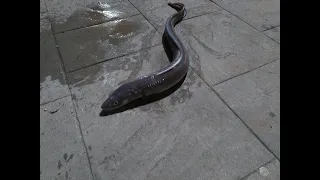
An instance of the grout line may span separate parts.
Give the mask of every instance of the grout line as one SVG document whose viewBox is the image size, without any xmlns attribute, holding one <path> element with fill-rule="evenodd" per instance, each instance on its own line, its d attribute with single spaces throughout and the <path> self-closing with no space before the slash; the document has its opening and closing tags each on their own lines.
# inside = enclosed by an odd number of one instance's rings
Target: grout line
<svg viewBox="0 0 320 180">
<path fill-rule="evenodd" d="M 72 96 L 71 96 L 72 106 L 74 107 L 72 107 L 75 113 L 76 120 L 77 126 L 78 126 L 81 138 L 81 141 L 87 157 L 87 160 L 91 177 L 92 180 L 94 180 L 94 177 L 91 165 L 88 151 L 84 138 L 81 127 L 81 124 L 79 120 L 78 115 L 76 108 L 75 102 L 72 100 Z M 52 23 L 50 18 L 48 18 L 49 22 L 50 22 L 51 30 L 55 45 L 56 45 L 57 52 L 60 59 L 59 62 L 61 66 L 64 73 L 63 74 L 64 77 L 66 81 L 70 95 L 73 95 L 72 94 L 69 83 L 67 78 L 66 71 L 63 61 L 61 53 L 55 36 L 53 33 Z"/>
<path fill-rule="evenodd" d="M 213 1 L 215 0 L 210 0 L 210 1 L 220 7 L 226 11 L 239 19 L 244 22 L 248 25 L 260 32 L 261 32 L 261 31 L 246 21 L 239 16 L 233 13 L 227 9 L 215 2 Z"/>
<path fill-rule="evenodd" d="M 245 126 L 257 139 L 259 141 L 260 141 L 265 148 L 276 158 L 280 161 L 280 160 L 268 146 L 263 142 L 255 132 L 251 129 L 237 113 L 232 109 L 220 95 L 217 91 L 212 88 L 214 87 L 211 87 L 209 83 L 204 80 L 194 69 L 195 68 L 191 67 L 194 72 L 203 80 L 206 84 L 218 97 L 231 111 Z"/>
<path fill-rule="evenodd" d="M 62 69 L 63 73 L 63 74 L 69 89 L 69 85 L 68 80 L 66 76 L 66 71 L 64 63 L 62 57 L 59 46 L 58 45 L 57 40 L 55 34 L 53 34 L 53 31 L 52 22 L 50 18 L 48 18 L 48 20 L 50 24 L 51 31 L 54 41 L 58 55 L 60 60 L 59 59 L 59 63 Z"/>
<path fill-rule="evenodd" d="M 266 30 L 263 30 L 261 31 L 246 21 L 239 16 L 233 13 L 220 5 L 215 2 L 213 1 L 215 0 L 210 0 L 210 1 L 220 7 L 224 10 L 231 14 L 232 15 L 236 17 L 240 20 L 244 22 L 245 23 L 259 32 L 260 32 L 265 36 L 275 42 L 280 45 L 280 43 L 279 43 L 265 34 L 266 33 L 262 33 Z M 274 27 L 269 28 L 271 29 L 274 28 Z M 279 26 L 281 25 L 277 25 Z M 275 28 L 276 27 L 277 27 L 276 25 Z M 268 28 L 267 30 L 269 30 Z"/>
<path fill-rule="evenodd" d="M 129 0 L 127 0 L 140 14 L 141 15 L 145 18 L 152 27 L 160 34 L 156 28 L 146 17 L 133 3 Z"/>
<path fill-rule="evenodd" d="M 235 116 L 239 118 L 239 119 L 248 129 L 262 144 L 274 157 L 280 161 L 280 160 L 271 150 L 253 131 L 240 117 L 223 99 L 212 87 L 222 83 L 237 77 L 244 74 L 248 73 L 264 66 L 279 60 L 280 59 L 277 59 L 259 66 L 250 70 L 232 77 L 220 82 L 215 84 L 211 87 L 208 82 L 204 80 L 204 78 L 199 75 L 194 69 L 191 65 L 189 65 L 192 69 L 207 85 L 222 101 L 234 114 Z M 238 16 L 232 13 L 216 3 L 211 0 L 210 1 L 218 6 L 224 10 L 228 12 L 239 19 L 247 24 L 259 32 L 261 32 L 261 33 L 275 42 L 279 44 L 278 42 L 268 36 L 264 33 L 260 31 L 256 28 L 242 19 Z M 213 11 L 215 12 L 212 12 L 189 18 L 190 19 L 205 15 L 216 12 L 218 11 Z"/>
<path fill-rule="evenodd" d="M 40 103 L 40 106 L 42 106 L 56 101 L 67 97 L 71 95 L 69 94 L 67 95 L 65 95 L 61 97 L 57 98 L 53 100 L 48 101 L 46 102 Z"/>
<path fill-rule="evenodd" d="M 181 22 L 183 22 L 183 21 L 198 17 L 202 16 L 216 12 L 224 10 L 224 9 L 220 7 L 220 9 L 214 10 L 214 11 L 201 14 L 198 15 L 185 18 L 183 18 Z M 145 17 L 141 11 L 136 8 L 130 0 L 128 0 L 141 14 L 156 30 L 159 34 L 163 33 L 164 32 L 159 32 L 158 28 L 162 28 L 161 27 L 156 25 L 155 26 L 146 18 L 148 17 Z M 164 4 L 160 7 L 152 9 L 155 10 L 157 10 L 155 9 L 161 8 L 165 6 L 167 6 L 167 4 Z M 148 11 L 152 11 L 152 10 L 148 10 Z"/>
<path fill-rule="evenodd" d="M 71 70 L 69 71 L 65 70 L 66 74 L 76 72 L 76 71 L 84 69 L 95 65 L 119 58 L 124 56 L 139 52 L 147 49 L 152 48 L 156 46 L 161 45 L 161 42 L 158 43 L 160 44 L 156 44 L 152 46 L 141 49 L 115 57 L 103 60 L 86 66 L 81 67 L 77 69 Z M 140 14 L 136 14 L 125 18 L 127 18 L 132 17 L 140 15 L 142 15 L 155 30 L 160 34 L 161 34 L 158 29 L 154 27 L 152 23 L 129 1 L 131 0 L 128 0 L 137 10 Z M 79 29 L 86 28 L 93 26 L 94 26 L 108 22 L 110 22 L 111 21 L 106 21 L 106 22 L 99 23 L 97 24 L 84 27 L 81 27 L 74 29 L 69 30 L 61 32 L 58 32 L 53 35 L 55 35 L 71 31 Z M 212 13 L 217 12 L 222 10 L 224 9 L 218 9 L 218 10 L 211 12 L 210 12 L 196 16 L 194 16 L 189 18 L 183 19 L 183 21 L 198 17 Z M 114 20 L 110 20 L 112 21 Z M 61 58 L 62 60 L 62 57 Z"/>
<path fill-rule="evenodd" d="M 276 160 L 276 158 L 272 158 L 271 160 L 260 166 L 258 168 L 244 176 L 243 178 L 240 178 L 240 180 L 246 180 L 248 177 L 256 172 L 258 172 L 258 169 L 262 167 L 266 166 Z"/>
<path fill-rule="evenodd" d="M 181 22 L 180 23 L 185 21 L 188 20 L 199 17 L 213 13 L 225 10 L 221 8 L 219 9 L 218 9 L 214 11 L 201 14 L 194 16 L 183 18 Z M 156 30 L 158 30 L 156 31 L 160 34 L 164 32 L 159 32 L 159 31 L 157 28 L 162 28 L 160 27 L 162 26 L 157 26 Z"/>
<path fill-rule="evenodd" d="M 267 35 L 266 33 L 269 29 L 270 30 L 274 29 L 281 26 L 279 25 L 277 26 L 275 26 L 266 30 L 262 31 L 264 35 L 271 39 L 272 40 L 280 45 L 280 42 L 279 42 L 275 39 Z"/>
<path fill-rule="evenodd" d="M 183 20 L 188 20 L 194 18 L 195 18 L 206 15 L 213 13 L 220 12 L 218 11 L 222 11 L 225 9 L 217 9 L 217 10 L 210 12 L 206 12 L 208 13 L 201 14 L 194 16 L 186 18 L 184 18 L 181 22 L 185 21 Z"/>
<path fill-rule="evenodd" d="M 128 53 L 115 57 L 103 60 L 89 65 L 82 67 L 80 67 L 80 68 L 68 71 L 65 72 L 69 74 L 70 73 L 71 73 L 87 68 L 98 64 L 108 62 L 108 61 L 123 57 L 129 55 L 133 55 L 131 54 L 137 53 L 141 51 L 142 51 L 153 48 L 154 47 L 161 45 L 160 43 L 158 44 L 156 44 L 152 46 L 143 48 L 136 51 L 135 51 Z"/>
<path fill-rule="evenodd" d="M 199 17 L 213 13 L 220 12 L 218 11 L 222 11 L 225 9 L 217 9 L 217 10 L 210 12 L 205 13 L 194 16 L 189 17 L 185 18 L 183 18 L 181 22 L 185 22 L 184 21 Z M 156 29 L 159 34 L 161 34 L 161 32 L 159 32 L 157 28 Z M 162 28 L 160 26 L 156 26 L 159 28 Z"/>
<path fill-rule="evenodd" d="M 71 95 L 71 91 L 66 74 L 74 72 L 94 65 L 108 61 L 114 59 L 142 51 L 159 45 L 161 44 L 158 44 L 153 46 L 141 49 L 140 50 L 129 53 L 119 56 L 112 58 L 78 69 L 67 72 L 65 68 L 59 48 L 58 46 L 57 48 L 60 59 L 60 64 L 62 67 L 66 81 L 68 85 L 68 88 Z M 280 161 L 275 155 L 261 140 L 247 125 L 233 110 L 222 98 L 197 72 L 190 66 L 193 70 L 209 87 L 227 106 L 242 122 L 257 139 L 273 154 L 275 158 L 271 160 L 277 159 Z M 73 102 L 73 108 L 75 112 L 77 121 L 77 124 L 79 127 L 82 142 L 84 145 L 92 178 L 94 179 L 94 176 L 92 170 L 88 151 L 83 135 L 81 127 L 81 124 L 79 120 L 78 114 L 75 107 L 76 107 L 75 103 L 72 99 Z M 88 26 L 78 28 L 65 31 L 54 33 L 51 25 L 51 29 L 54 39 L 55 43 L 57 46 L 57 42 L 55 36 L 57 34 L 63 33 L 74 30 L 84 28 L 88 28 L 88 27 L 97 25 L 112 21 L 114 20 L 110 20 L 110 21 L 103 22 L 96 24 Z M 252 71 L 271 63 L 276 61 L 278 60 L 274 60 L 258 67 L 235 76 L 213 85 L 213 86 L 217 85 L 234 78 Z M 158 33 L 160 33 L 159 32 L 149 20 L 143 15 L 139 9 L 138 10 L 134 4 L 129 0 L 128 1 L 133 5 L 131 6 L 135 7 L 140 14 L 136 14 L 131 16 L 125 17 L 127 18 L 139 15 L 142 15 Z M 260 32 L 262 32 L 236 15 L 227 10 L 211 0 L 211 2 L 212 2 L 224 10 L 225 10 L 247 24 Z M 207 13 L 192 17 L 183 20 L 187 20 L 212 13 L 214 12 L 211 12 Z M 62 97 L 55 100 L 53 101 L 69 96 L 69 95 Z M 50 18 L 48 18 L 51 24 L 52 24 Z M 268 30 L 269 30 L 276 27 L 271 27 L 273 28 L 267 29 Z M 269 38 L 273 40 L 273 39 L 268 36 L 267 37 Z M 44 103 L 42 104 L 46 104 L 48 103 Z M 244 178 L 248 176 L 248 175 L 244 177 Z M 254 170 L 252 173 L 255 172 Z M 267 164 L 270 162 L 266 163 Z M 251 174 L 250 172 L 249 175 Z"/>
<path fill-rule="evenodd" d="M 263 32 L 274 29 L 278 27 L 280 27 L 280 25 L 275 25 L 277 26 L 272 26 L 272 27 L 262 31 Z"/>
<path fill-rule="evenodd" d="M 230 80 L 242 75 L 249 73 L 262 67 L 277 61 L 280 59 L 276 59 L 261 65 L 249 70 L 244 72 L 231 77 L 216 83 L 212 85 L 212 87 L 216 86 Z"/>
<path fill-rule="evenodd" d="M 82 144 L 83 142 L 84 149 L 86 154 L 89 167 L 90 173 L 92 177 L 92 180 L 96 179 L 94 177 L 94 176 L 91 165 L 88 149 L 86 144 L 85 141 L 82 130 L 81 125 L 77 111 L 75 107 L 76 107 L 75 103 L 77 103 L 72 99 L 71 99 L 73 106 L 73 108 L 75 113 L 77 124 L 78 127 L 80 132 L 81 138 Z"/>
<path fill-rule="evenodd" d="M 67 74 L 75 72 L 92 66 L 109 61 L 118 58 L 129 55 L 145 50 L 151 48 L 155 47 L 162 44 L 160 41 L 159 44 L 156 44 L 152 46 L 140 49 L 139 50 L 128 53 L 118 56 L 103 60 L 86 66 L 80 67 L 80 68 L 68 71 L 65 71 L 66 73 Z M 137 14 L 129 17 L 131 17 L 141 15 L 147 20 L 150 25 L 160 34 L 161 34 L 158 29 L 154 27 L 151 23 L 136 7 L 128 0 L 141 14 Z M 198 17 L 212 13 L 223 10 L 224 9 L 219 9 L 219 10 L 207 13 L 192 17 L 184 19 L 182 21 L 187 20 Z M 71 30 L 66 30 L 68 31 L 60 32 L 59 32 L 54 35 L 70 31 L 73 31 Z M 89 26 L 85 27 L 81 27 L 84 28 L 91 27 Z M 91 25 L 91 26 L 95 26 L 96 25 Z M 81 29 L 82 28 L 77 28 L 77 29 Z M 75 30 L 77 30 L 76 29 L 72 29 Z M 102 24 L 101 22 L 100 24 Z M 62 57 L 61 58 L 62 60 Z"/>
<path fill-rule="evenodd" d="M 82 26 L 66 30 L 57 32 L 55 33 L 53 32 L 54 35 L 66 33 L 72 31 L 81 29 L 88 28 L 99 25 L 110 22 L 122 19 L 125 19 L 140 15 L 141 14 L 135 14 L 125 17 L 121 18 L 117 18 L 105 21 L 100 22 L 93 24 Z"/>
<path fill-rule="evenodd" d="M 266 35 L 266 31 L 263 32 L 264 34 L 265 35 L 272 40 L 280 45 L 280 39 L 279 42 L 275 39 L 271 37 L 267 34 Z"/>
<path fill-rule="evenodd" d="M 276 43 L 280 45 L 280 42 L 278 42 L 274 39 L 270 37 L 266 34 L 263 32 L 262 33 L 262 34 Z"/>
<path fill-rule="evenodd" d="M 280 42 L 279 42 L 273 38 L 268 36 L 269 35 L 264 34 L 273 41 L 279 44 L 280 46 Z"/>
</svg>

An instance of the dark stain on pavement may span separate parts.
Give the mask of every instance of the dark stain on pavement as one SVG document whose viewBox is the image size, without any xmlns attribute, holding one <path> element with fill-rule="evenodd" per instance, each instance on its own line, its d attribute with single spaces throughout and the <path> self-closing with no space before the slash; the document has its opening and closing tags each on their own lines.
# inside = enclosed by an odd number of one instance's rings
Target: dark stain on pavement
<svg viewBox="0 0 320 180">
<path fill-rule="evenodd" d="M 60 159 L 58 162 L 57 168 L 58 166 L 58 169 L 60 169 L 62 165 Z"/>
<path fill-rule="evenodd" d="M 269 114 L 271 117 L 275 117 L 276 116 L 273 112 L 269 112 Z"/>
</svg>

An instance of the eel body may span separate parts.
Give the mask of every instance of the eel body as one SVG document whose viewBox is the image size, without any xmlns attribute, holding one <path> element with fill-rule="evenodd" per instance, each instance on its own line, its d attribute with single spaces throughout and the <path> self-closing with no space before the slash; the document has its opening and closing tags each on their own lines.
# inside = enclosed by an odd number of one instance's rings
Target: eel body
<svg viewBox="0 0 320 180">
<path fill-rule="evenodd" d="M 166 22 L 164 31 L 163 38 L 171 53 L 172 57 L 169 64 L 163 68 L 146 76 L 141 77 L 135 80 L 124 84 L 120 86 L 114 91 L 110 94 L 107 100 L 102 104 L 101 108 L 104 110 L 113 110 L 120 107 L 125 105 L 132 101 L 143 97 L 147 97 L 154 94 L 160 93 L 170 88 L 179 82 L 186 74 L 188 70 L 189 65 L 189 61 L 187 53 L 182 43 L 175 32 L 174 28 L 178 23 L 182 21 L 186 14 L 186 10 L 184 4 L 180 3 L 169 3 L 167 4 L 178 12 L 168 18 Z"/>
</svg>

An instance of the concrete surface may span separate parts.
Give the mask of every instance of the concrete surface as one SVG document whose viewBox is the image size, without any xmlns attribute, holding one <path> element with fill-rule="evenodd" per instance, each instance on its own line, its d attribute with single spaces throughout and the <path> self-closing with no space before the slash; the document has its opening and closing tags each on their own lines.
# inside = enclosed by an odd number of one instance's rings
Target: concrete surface
<svg viewBox="0 0 320 180">
<path fill-rule="evenodd" d="M 64 63 L 67 72 L 87 66 L 119 56 L 141 50 L 161 43 L 161 36 L 140 14 L 126 19 L 116 20 L 97 25 L 58 34 L 56 36 Z"/>
<path fill-rule="evenodd" d="M 135 6 L 161 34 L 163 33 L 164 29 L 164 25 L 167 19 L 168 18 L 176 11 L 167 5 L 168 1 L 166 0 L 147 0 L 149 1 L 141 0 L 133 0 L 131 1 Z M 223 9 L 222 8 L 213 3 L 209 0 L 196 0 L 198 1 L 190 0 L 181 0 L 177 2 L 179 2 L 183 3 L 188 7 L 188 11 L 186 16 L 184 20 L 212 12 L 219 10 Z"/>
<path fill-rule="evenodd" d="M 245 178 L 242 180 L 269 180 L 280 179 L 280 162 L 276 159 L 272 161 L 261 167 L 251 174 L 250 174 Z"/>
<path fill-rule="evenodd" d="M 41 179 L 62 179 L 68 179 L 87 180 L 91 178 L 87 158 L 84 147 L 82 143 L 80 133 L 77 129 L 75 114 L 70 97 L 66 97 L 47 104 L 40 107 L 40 175 Z"/>
<path fill-rule="evenodd" d="M 60 65 L 61 60 L 59 56 L 53 36 L 51 32 L 51 27 L 48 19 L 42 18 L 40 21 L 40 104 L 48 102 L 64 96 L 69 95 L 68 86 L 67 86 L 63 70 L 61 64 Z"/>
<path fill-rule="evenodd" d="M 135 15 L 140 13 L 126 0 L 100 0 L 102 1 L 94 0 L 51 0 L 46 2 L 48 13 L 51 17 L 53 29 L 55 33 L 62 32 L 83 27 L 90 26 L 112 20 L 124 18 Z"/>
<path fill-rule="evenodd" d="M 276 155 L 280 160 L 280 61 L 275 61 L 260 68 L 232 79 L 216 86 L 214 88 L 221 96 L 225 101 L 246 123 Z"/>
<path fill-rule="evenodd" d="M 43 13 L 47 11 L 46 8 L 46 6 L 44 0 L 40 0 L 40 13 Z"/>
<path fill-rule="evenodd" d="M 166 5 L 167 0 L 70 0 L 40 0 L 40 179 L 46 180 L 57 179 L 79 180 L 140 179 L 215 179 L 227 180 L 280 179 L 280 12 L 278 0 L 260 1 L 177 0 L 186 4 L 188 15 L 175 29 L 186 47 L 191 60 L 188 75 L 179 89 L 161 100 L 119 113 L 103 117 L 99 116 L 101 104 L 111 91 L 120 84 L 159 69 L 169 63 L 161 43 L 164 22 L 174 11 Z"/>
<path fill-rule="evenodd" d="M 272 61 L 276 60 L 280 58 L 280 46 L 275 42 L 260 32 L 256 30 L 224 10 L 222 10 L 183 21 L 177 28 L 178 34 L 180 34 L 184 41 L 189 52 L 196 56 L 191 59 L 191 65 L 200 76 L 211 85 L 214 85 L 231 78 L 237 75 L 251 70 Z"/>
<path fill-rule="evenodd" d="M 280 25 L 280 0 L 210 0 L 213 2 L 219 5 L 228 11 L 241 19 L 260 31 L 264 31 L 269 29 Z"/>
<path fill-rule="evenodd" d="M 280 26 L 276 27 L 266 31 L 265 32 L 269 37 L 273 39 L 280 44 Z"/>
</svg>

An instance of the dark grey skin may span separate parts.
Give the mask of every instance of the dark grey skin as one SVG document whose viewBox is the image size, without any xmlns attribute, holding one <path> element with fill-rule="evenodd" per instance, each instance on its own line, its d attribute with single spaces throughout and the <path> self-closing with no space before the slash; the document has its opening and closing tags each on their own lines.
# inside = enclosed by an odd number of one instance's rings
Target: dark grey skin
<svg viewBox="0 0 320 180">
<path fill-rule="evenodd" d="M 110 94 L 107 100 L 102 104 L 101 108 L 105 111 L 111 111 L 119 108 L 129 103 L 134 100 L 149 96 L 155 94 L 160 93 L 170 88 L 179 82 L 186 74 L 188 70 L 189 65 L 189 61 L 187 53 L 183 45 L 179 39 L 174 31 L 174 26 L 180 22 L 185 17 L 186 13 L 185 6 L 181 3 L 168 3 L 168 5 L 178 11 L 177 13 L 168 18 L 165 25 L 164 38 L 171 51 L 173 59 L 169 65 L 160 70 L 150 74 L 150 75 L 142 77 L 134 81 L 132 81 L 122 85 Z"/>
</svg>

